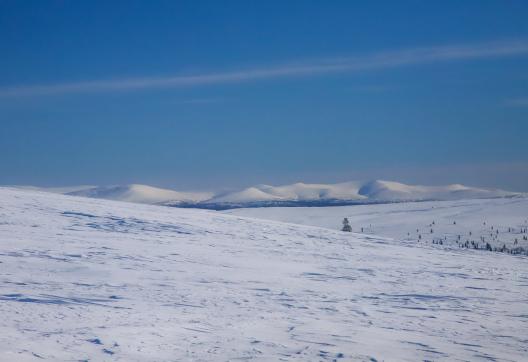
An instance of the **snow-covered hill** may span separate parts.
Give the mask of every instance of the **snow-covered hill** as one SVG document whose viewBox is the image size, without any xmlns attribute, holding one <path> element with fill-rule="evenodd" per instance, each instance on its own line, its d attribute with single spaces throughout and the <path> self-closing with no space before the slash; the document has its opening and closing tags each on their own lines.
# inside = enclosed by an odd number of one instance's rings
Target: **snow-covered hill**
<svg viewBox="0 0 528 362">
<path fill-rule="evenodd" d="M 107 186 L 91 187 L 79 190 L 64 193 L 68 195 L 80 196 L 104 199 L 131 202 L 137 203 L 152 204 L 172 203 L 176 204 L 181 203 L 197 203 L 211 198 L 213 193 L 201 192 L 181 192 L 153 187 L 145 185 L 133 184 L 121 186 Z"/>
<path fill-rule="evenodd" d="M 514 196 L 520 194 L 501 190 L 476 188 L 456 184 L 445 186 L 420 186 L 408 185 L 396 182 L 375 180 L 364 183 L 358 182 L 350 182 L 334 184 L 309 184 L 299 183 L 281 186 L 258 185 L 240 191 L 219 195 L 204 202 L 210 205 L 221 204 L 228 209 L 230 205 L 240 207 L 279 206 L 283 203 L 287 206 L 323 206 L 341 204 L 383 203 L 390 202 L 434 200 L 449 200 L 483 198 L 492 198 Z"/>
<path fill-rule="evenodd" d="M 516 249 L 528 251 L 528 231 L 524 232 L 528 227 L 528 198 L 524 197 L 510 198 L 478 199 L 378 204 L 328 207 L 301 207 L 295 208 L 283 207 L 232 209 L 224 212 L 230 214 L 327 228 L 334 230 L 341 230 L 343 218 L 347 217 L 354 231 L 377 235 L 415 243 L 417 242 L 429 244 L 440 243 L 445 247 L 458 247 L 467 241 L 472 246 L 483 250 L 488 242 L 493 248 L 499 248 L 505 245 L 509 249 Z"/>
<path fill-rule="evenodd" d="M 390 240 L 378 237 L 222 214 L 211 211 L 171 208 L 68 196 L 0 187 L 0 360 L 104 360 L 108 361 L 221 360 L 253 359 L 270 360 L 393 360 L 404 361 L 427 360 L 491 360 L 520 361 L 526 358 L 528 280 L 527 258 L 468 250 L 447 250 Z"/>
<path fill-rule="evenodd" d="M 516 196 L 521 194 L 502 190 L 475 188 L 456 184 L 445 186 L 420 186 L 408 185 L 396 182 L 375 180 L 367 182 L 354 181 L 334 184 L 312 184 L 298 183 L 280 186 L 258 185 L 236 191 L 219 193 L 207 192 L 180 192 L 143 185 L 105 186 L 88 186 L 65 188 L 44 189 L 42 190 L 65 194 L 140 203 L 203 208 L 210 209 L 226 209 L 242 207 L 299 206 L 320 206 L 410 201 L 431 200 L 448 200 L 507 197 Z"/>
<path fill-rule="evenodd" d="M 367 198 L 358 193 L 360 186 L 360 182 L 346 182 L 348 183 L 330 184 L 313 184 L 297 183 L 290 185 L 277 186 L 263 185 L 254 186 L 246 189 L 217 196 L 208 201 L 212 203 L 216 202 L 233 203 L 248 203 L 260 201 L 304 201 L 327 200 L 361 200 Z"/>
<path fill-rule="evenodd" d="M 486 189 L 470 187 L 458 184 L 443 186 L 422 186 L 408 185 L 396 182 L 379 180 L 369 182 L 361 186 L 358 192 L 361 195 L 371 200 L 390 201 L 407 201 L 430 200 L 448 200 L 503 197 L 515 195 L 515 193 L 494 189 Z"/>
</svg>

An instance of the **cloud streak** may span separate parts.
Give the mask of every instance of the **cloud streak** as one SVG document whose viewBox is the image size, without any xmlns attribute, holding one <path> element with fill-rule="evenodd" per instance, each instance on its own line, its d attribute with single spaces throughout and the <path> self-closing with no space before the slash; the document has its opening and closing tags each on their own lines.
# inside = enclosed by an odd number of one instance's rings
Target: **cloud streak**
<svg viewBox="0 0 528 362">
<path fill-rule="evenodd" d="M 162 88 L 175 88 L 247 82 L 272 79 L 315 76 L 333 73 L 357 73 L 382 69 L 441 62 L 471 60 L 514 56 L 528 54 L 528 39 L 517 41 L 498 41 L 485 43 L 415 48 L 374 53 L 352 57 L 346 57 L 286 64 L 269 67 L 262 67 L 233 71 L 187 75 L 87 81 L 55 84 L 31 85 L 25 85 L 0 88 L 0 97 L 37 96 L 45 96 L 65 94 L 128 91 Z"/>
</svg>

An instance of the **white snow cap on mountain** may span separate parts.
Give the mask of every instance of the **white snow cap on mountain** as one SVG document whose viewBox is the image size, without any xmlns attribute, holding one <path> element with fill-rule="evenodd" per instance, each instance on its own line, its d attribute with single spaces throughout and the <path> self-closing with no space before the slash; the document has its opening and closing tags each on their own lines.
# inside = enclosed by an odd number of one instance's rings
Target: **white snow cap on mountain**
<svg viewBox="0 0 528 362">
<path fill-rule="evenodd" d="M 522 194 L 500 190 L 470 187 L 458 184 L 443 186 L 430 186 L 410 185 L 391 181 L 376 180 L 367 182 L 354 181 L 332 184 L 314 184 L 298 183 L 278 186 L 264 185 L 258 185 L 235 191 L 219 193 L 207 192 L 182 192 L 137 184 L 109 186 L 88 186 L 40 189 L 39 190 L 71 195 L 148 204 L 163 204 L 176 206 L 184 204 L 209 205 L 221 205 L 249 206 L 257 204 L 265 206 L 270 204 L 284 202 L 293 203 L 334 201 L 345 202 L 383 202 L 433 200 L 450 200 L 476 198 L 490 198 L 514 196 Z"/>
<path fill-rule="evenodd" d="M 409 185 L 401 183 L 389 181 L 376 180 L 368 182 L 359 189 L 359 194 L 363 195 L 372 200 L 389 201 L 422 200 L 446 200 L 470 198 L 503 197 L 513 195 L 514 193 L 501 190 L 491 189 L 486 189 L 470 187 L 458 184 L 454 184 L 445 186 L 431 186 Z"/>
<path fill-rule="evenodd" d="M 354 201 L 400 201 L 423 200 L 448 200 L 466 198 L 502 197 L 515 195 L 515 193 L 499 190 L 493 190 L 469 187 L 457 184 L 445 186 L 417 186 L 389 181 L 376 180 L 363 183 L 356 181 L 333 184 L 310 184 L 298 183 L 280 186 L 258 185 L 243 190 L 217 196 L 207 202 L 242 203 L 265 201 L 312 201 L 331 200 Z"/>
<path fill-rule="evenodd" d="M 65 193 L 69 195 L 80 196 L 129 202 L 149 204 L 154 204 L 174 202 L 174 203 L 189 202 L 196 203 L 211 198 L 214 194 L 207 192 L 180 192 L 172 190 L 153 187 L 145 185 L 133 184 L 129 185 L 104 186 L 93 187 Z"/>
<path fill-rule="evenodd" d="M 289 185 L 276 186 L 266 185 L 259 185 L 247 188 L 243 190 L 220 195 L 210 200 L 210 202 L 218 202 L 235 203 L 265 201 L 309 201 L 334 199 L 345 200 L 358 200 L 366 198 L 358 193 L 361 184 L 355 181 L 335 184 L 313 184 L 297 183 Z"/>
</svg>

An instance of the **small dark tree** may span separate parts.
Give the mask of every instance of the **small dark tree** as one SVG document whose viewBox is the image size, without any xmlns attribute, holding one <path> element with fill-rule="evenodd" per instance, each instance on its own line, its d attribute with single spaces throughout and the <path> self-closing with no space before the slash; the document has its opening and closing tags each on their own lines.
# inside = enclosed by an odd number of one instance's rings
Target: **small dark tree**
<svg viewBox="0 0 528 362">
<path fill-rule="evenodd" d="M 342 224 L 343 224 L 342 231 L 347 232 L 352 232 L 352 228 L 349 222 L 348 218 L 344 218 Z"/>
</svg>

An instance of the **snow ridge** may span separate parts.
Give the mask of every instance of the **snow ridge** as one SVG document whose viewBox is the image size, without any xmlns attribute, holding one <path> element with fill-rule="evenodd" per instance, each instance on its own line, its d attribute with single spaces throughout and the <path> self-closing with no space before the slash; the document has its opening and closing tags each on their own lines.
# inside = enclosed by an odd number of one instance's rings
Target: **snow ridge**
<svg viewBox="0 0 528 362">
<path fill-rule="evenodd" d="M 211 209 L 225 209 L 241 207 L 284 206 L 328 206 L 369 203 L 384 203 L 410 201 L 471 199 L 509 197 L 520 196 L 524 194 L 494 189 L 487 189 L 471 187 L 458 184 L 443 186 L 431 186 L 409 185 L 392 181 L 375 180 L 367 182 L 354 181 L 332 184 L 313 184 L 299 183 L 278 186 L 266 185 L 257 185 L 240 190 L 220 193 L 206 192 L 183 192 L 137 184 L 109 186 L 93 186 L 47 189 L 42 190 L 70 195 L 149 204 L 159 204 L 171 206 L 192 207 Z"/>
</svg>

